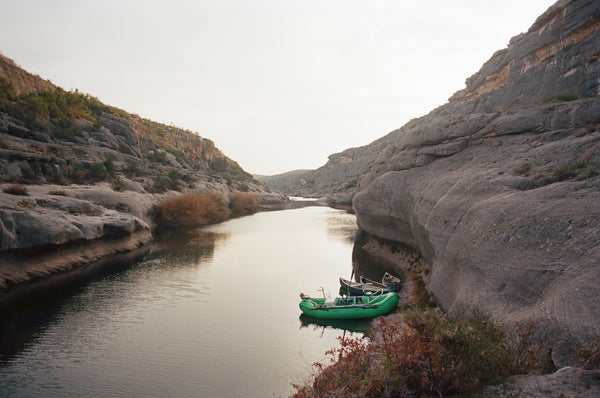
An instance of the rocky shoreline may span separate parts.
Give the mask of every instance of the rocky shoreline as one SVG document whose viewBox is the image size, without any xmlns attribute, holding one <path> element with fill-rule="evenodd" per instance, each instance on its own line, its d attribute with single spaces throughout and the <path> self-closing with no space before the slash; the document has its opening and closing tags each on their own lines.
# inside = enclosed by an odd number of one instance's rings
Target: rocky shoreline
<svg viewBox="0 0 600 398">
<path fill-rule="evenodd" d="M 136 250 L 152 241 L 155 227 L 152 216 L 154 206 L 163 199 L 178 193 L 151 194 L 135 188 L 135 182 L 127 182 L 133 189 L 122 192 L 114 191 L 107 182 L 86 186 L 76 185 L 63 186 L 55 185 L 24 185 L 27 195 L 16 195 L 0 191 L 0 280 L 0 301 L 7 301 L 16 287 L 22 288 L 53 276 L 69 273 L 99 260 L 109 258 L 116 254 Z M 283 208 L 287 200 L 277 193 L 255 191 L 263 211 Z M 0 190 L 6 190 L 10 184 L 0 185 Z"/>
</svg>

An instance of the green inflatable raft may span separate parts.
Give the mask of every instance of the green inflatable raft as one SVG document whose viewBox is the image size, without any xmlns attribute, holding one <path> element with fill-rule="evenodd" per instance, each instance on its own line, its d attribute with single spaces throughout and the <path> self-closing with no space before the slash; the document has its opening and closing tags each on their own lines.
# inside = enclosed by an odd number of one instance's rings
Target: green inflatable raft
<svg viewBox="0 0 600 398">
<path fill-rule="evenodd" d="M 327 319 L 355 319 L 374 318 L 392 311 L 397 305 L 399 301 L 398 295 L 393 292 L 383 294 L 370 296 L 360 296 L 338 297 L 329 299 L 308 297 L 301 293 L 301 301 L 299 305 L 302 312 L 313 317 Z"/>
</svg>

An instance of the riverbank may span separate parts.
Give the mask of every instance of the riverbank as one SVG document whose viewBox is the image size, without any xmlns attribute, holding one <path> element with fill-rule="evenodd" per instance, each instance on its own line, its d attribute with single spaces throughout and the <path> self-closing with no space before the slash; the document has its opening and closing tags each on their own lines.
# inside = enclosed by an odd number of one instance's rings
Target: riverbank
<svg viewBox="0 0 600 398">
<path fill-rule="evenodd" d="M 19 185 L 20 192 L 15 190 L 15 185 L 5 184 L 0 186 L 0 293 L 0 301 L 5 300 L 9 291 L 16 287 L 32 284 L 55 275 L 67 273 L 103 258 L 107 258 L 115 254 L 134 250 L 151 242 L 156 226 L 154 212 L 155 207 L 167 198 L 177 196 L 178 192 L 167 192 L 162 194 L 148 193 L 137 183 L 124 179 L 123 191 L 117 191 L 107 183 L 92 185 Z M 254 190 L 251 194 L 262 212 L 285 207 L 286 198 L 275 192 Z M 212 191 L 226 200 L 232 194 L 224 182 L 222 186 L 213 184 Z"/>
<path fill-rule="evenodd" d="M 600 391 L 600 372 L 597 359 L 600 355 L 597 342 L 590 342 L 579 347 L 590 347 L 587 353 L 581 349 L 572 351 L 567 357 L 551 336 L 544 335 L 545 331 L 532 323 L 531 345 L 543 342 L 547 347 L 543 350 L 548 360 L 544 374 L 539 374 L 540 370 L 526 374 L 510 376 L 497 386 L 486 387 L 479 393 L 486 397 L 529 397 L 558 396 L 596 397 Z M 367 256 L 374 264 L 402 277 L 405 282 L 400 293 L 401 297 L 414 308 L 425 308 L 436 306 L 426 287 L 431 282 L 431 266 L 412 248 L 405 245 L 377 238 L 361 231 L 355 243 L 353 256 Z M 513 333 L 526 323 L 510 323 L 499 323 L 508 333 Z M 387 322 L 402 323 L 403 313 L 396 313 L 385 318 Z M 560 365 L 566 358 L 570 359 L 570 365 Z M 454 333 L 453 329 L 442 331 L 449 335 Z M 318 373 L 315 377 L 321 377 L 322 373 Z M 337 362 L 334 366 L 340 366 Z"/>
</svg>

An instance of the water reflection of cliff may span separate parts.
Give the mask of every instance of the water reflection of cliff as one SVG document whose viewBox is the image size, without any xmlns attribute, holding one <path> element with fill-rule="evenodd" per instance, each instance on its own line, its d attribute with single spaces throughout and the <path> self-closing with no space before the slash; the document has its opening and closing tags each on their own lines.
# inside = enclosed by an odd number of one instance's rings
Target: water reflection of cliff
<svg viewBox="0 0 600 398">
<path fill-rule="evenodd" d="M 327 232 L 328 236 L 337 239 L 339 239 L 346 243 L 351 244 L 354 242 L 356 234 L 358 230 L 355 217 L 345 214 L 341 216 L 336 216 L 328 217 L 327 222 Z"/>
<path fill-rule="evenodd" d="M 285 209 L 294 209 L 307 207 L 318 206 L 327 206 L 326 198 L 310 198 L 294 197 L 290 197 L 288 203 L 286 204 Z"/>
<path fill-rule="evenodd" d="M 228 235 L 191 227 L 190 229 L 180 229 L 158 234 L 154 243 L 138 250 L 106 258 L 88 265 L 72 272 L 39 281 L 26 289 L 22 287 L 12 290 L 9 298 L 5 293 L 0 299 L 0 367 L 25 348 L 30 340 L 35 337 L 39 330 L 50 324 L 62 310 L 65 301 L 71 296 L 80 292 L 90 283 L 108 278 L 115 284 L 128 275 L 127 271 L 133 269 L 143 263 L 149 264 L 155 259 L 160 259 L 160 271 L 178 268 L 195 267 L 210 264 L 214 255 L 216 242 L 222 239 L 227 239 Z M 110 306 L 111 301 L 101 297 L 83 302 L 88 312 L 92 306 Z M 128 283 L 128 289 L 133 290 L 138 284 L 143 290 L 143 283 Z M 142 273 L 145 278 L 151 278 L 152 272 Z"/>
<path fill-rule="evenodd" d="M 153 255 L 158 255 L 168 259 L 170 263 L 179 266 L 194 266 L 211 261 L 214 255 L 215 247 L 217 241 L 227 239 L 230 234 L 212 232 L 199 228 L 190 228 L 188 229 L 180 229 L 164 232 L 159 235 L 153 249 Z"/>
<path fill-rule="evenodd" d="M 368 242 L 368 237 L 362 230 L 357 230 L 355 237 L 352 254 L 352 260 L 353 274 L 355 281 L 360 276 L 376 281 L 380 281 L 385 273 L 385 272 L 389 272 L 397 276 L 399 276 L 394 268 L 378 259 L 374 257 L 362 247 Z"/>
</svg>

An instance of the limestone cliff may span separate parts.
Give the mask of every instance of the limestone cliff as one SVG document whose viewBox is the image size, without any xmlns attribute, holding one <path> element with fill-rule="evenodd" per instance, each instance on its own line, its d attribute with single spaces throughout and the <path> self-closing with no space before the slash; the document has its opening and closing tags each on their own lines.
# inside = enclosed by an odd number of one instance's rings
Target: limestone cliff
<svg viewBox="0 0 600 398">
<path fill-rule="evenodd" d="M 527 32 L 512 39 L 506 49 L 496 52 L 480 71 L 467 79 L 465 89 L 456 93 L 446 104 L 396 130 L 370 145 L 372 159 L 360 178 L 353 204 L 359 226 L 371 236 L 408 245 L 419 252 L 427 269 L 427 286 L 440 306 L 452 314 L 461 316 L 477 308 L 508 324 L 514 321 L 534 321 L 555 342 L 554 359 L 559 364 L 573 363 L 572 352 L 582 342 L 597 338 L 600 324 L 600 106 L 600 2 L 589 0 L 560 0 L 538 19 Z"/>
</svg>

